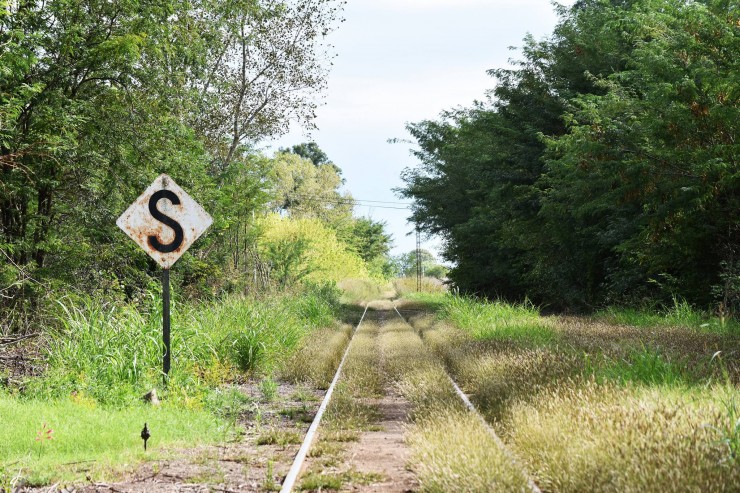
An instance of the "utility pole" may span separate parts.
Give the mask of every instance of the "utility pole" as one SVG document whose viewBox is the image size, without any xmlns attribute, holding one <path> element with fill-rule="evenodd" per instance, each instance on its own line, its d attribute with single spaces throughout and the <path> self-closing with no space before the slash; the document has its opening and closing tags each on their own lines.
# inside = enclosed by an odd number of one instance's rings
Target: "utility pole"
<svg viewBox="0 0 740 493">
<path fill-rule="evenodd" d="M 417 292 L 421 292 L 422 282 L 422 274 L 421 251 L 421 241 L 420 230 L 417 225 L 416 232 L 416 264 L 417 286 Z"/>
</svg>

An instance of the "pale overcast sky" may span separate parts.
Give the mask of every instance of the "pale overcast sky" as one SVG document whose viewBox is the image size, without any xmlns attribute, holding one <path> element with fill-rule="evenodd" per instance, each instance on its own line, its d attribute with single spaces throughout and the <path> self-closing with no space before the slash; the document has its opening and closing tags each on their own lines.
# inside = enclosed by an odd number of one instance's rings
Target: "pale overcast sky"
<svg viewBox="0 0 740 493">
<path fill-rule="evenodd" d="M 441 111 L 484 99 L 486 90 L 493 88 L 494 80 L 485 73 L 488 69 L 508 66 L 508 59 L 519 56 L 510 46 L 520 47 L 527 32 L 540 39 L 551 33 L 558 19 L 549 0 L 349 0 L 344 13 L 345 21 L 329 39 L 338 54 L 328 81 L 325 105 L 318 109 L 316 123 L 319 128 L 306 137 L 300 128 L 269 144 L 268 150 L 312 140 L 342 169 L 346 182 L 345 188 L 358 200 L 401 202 L 391 189 L 404 185 L 399 176 L 403 169 L 418 164 L 406 144 L 388 144 L 390 138 L 407 139 L 406 123 L 437 118 Z M 408 211 L 362 205 L 356 208 L 356 214 L 387 222 L 389 231 L 394 237 L 393 255 L 414 249 L 413 225 L 407 223 Z M 422 246 L 436 252 L 439 248 L 439 241 L 427 240 Z M 565 0 L 559 3 L 572 4 L 574 0 Z"/>
</svg>

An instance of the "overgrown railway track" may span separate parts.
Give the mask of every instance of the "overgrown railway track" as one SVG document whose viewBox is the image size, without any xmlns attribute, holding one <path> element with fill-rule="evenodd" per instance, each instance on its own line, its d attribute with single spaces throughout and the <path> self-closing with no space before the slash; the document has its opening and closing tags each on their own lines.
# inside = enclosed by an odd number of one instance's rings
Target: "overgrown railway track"
<svg viewBox="0 0 740 493">
<path fill-rule="evenodd" d="M 303 471 L 305 462 L 320 426 L 325 412 L 330 402 L 336 386 L 342 377 L 342 371 L 344 367 L 354 340 L 354 336 L 362 325 L 368 310 L 367 305 L 360 321 L 354 329 L 346 348 L 342 359 L 340 363 L 318 411 L 286 477 L 281 488 L 281 493 L 288 493 L 294 491 Z M 477 418 L 493 440 L 510 462 L 513 467 L 519 469 L 527 480 L 528 489 L 534 493 L 541 493 L 541 491 L 519 461 L 500 438 L 495 431 L 462 390 L 449 373 L 445 371 L 446 376 L 455 393 L 469 412 Z M 402 314 L 393 303 L 392 310 L 384 310 L 389 312 L 394 311 L 404 325 L 418 337 L 423 340 L 406 318 Z M 389 322 L 388 317 L 380 317 L 384 325 Z"/>
</svg>

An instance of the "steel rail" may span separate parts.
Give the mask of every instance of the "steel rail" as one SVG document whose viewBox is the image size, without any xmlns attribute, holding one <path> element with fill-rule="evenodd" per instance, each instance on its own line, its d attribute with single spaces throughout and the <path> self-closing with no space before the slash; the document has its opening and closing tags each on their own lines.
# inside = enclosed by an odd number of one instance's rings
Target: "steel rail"
<svg viewBox="0 0 740 493">
<path fill-rule="evenodd" d="M 542 493 L 526 469 L 515 455 L 505 444 L 484 417 L 458 385 L 447 371 L 443 369 L 458 396 L 463 402 L 469 412 L 473 413 L 484 426 L 497 445 L 503 452 L 512 464 L 516 467 L 521 470 L 527 480 L 530 490 L 534 493 Z M 394 309 L 400 318 L 413 329 L 413 327 L 401 314 L 394 303 Z"/>
<path fill-rule="evenodd" d="M 346 359 L 348 355 L 354 336 L 359 329 L 364 319 L 368 309 L 369 303 L 368 303 L 358 324 L 353 331 L 335 375 L 311 424 L 305 438 L 281 487 L 280 493 L 291 493 L 300 474 L 303 464 L 312 444 L 324 413 L 327 407 L 339 378 Z"/>
</svg>

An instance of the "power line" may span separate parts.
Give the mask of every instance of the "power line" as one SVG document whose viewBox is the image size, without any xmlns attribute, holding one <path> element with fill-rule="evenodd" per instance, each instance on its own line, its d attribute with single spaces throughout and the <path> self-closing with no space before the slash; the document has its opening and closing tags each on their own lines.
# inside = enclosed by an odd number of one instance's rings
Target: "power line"
<svg viewBox="0 0 740 493">
<path fill-rule="evenodd" d="M 395 203 L 396 204 L 409 204 L 403 207 L 398 207 L 386 205 L 376 205 L 377 203 L 394 204 L 393 202 L 376 201 L 356 199 L 334 199 L 315 197 L 294 197 L 286 197 L 291 200 L 301 201 L 315 203 L 324 203 L 342 205 L 363 206 L 383 209 L 406 210 L 410 210 L 410 203 Z"/>
<path fill-rule="evenodd" d="M 350 200 L 363 202 L 380 203 L 384 204 L 401 205 L 413 205 L 413 202 L 389 201 L 383 201 L 367 199 L 358 199 L 353 197 L 345 199 Z M 314 199 L 322 199 L 321 197 L 298 194 L 293 194 L 294 198 L 295 197 Z M 339 200 L 337 199 L 326 199 L 329 200 Z"/>
<path fill-rule="evenodd" d="M 382 201 L 373 200 L 365 199 L 356 199 L 352 198 L 351 200 L 354 200 L 364 202 L 380 203 L 384 204 L 405 205 L 413 205 L 413 203 L 407 202 Z"/>
</svg>

